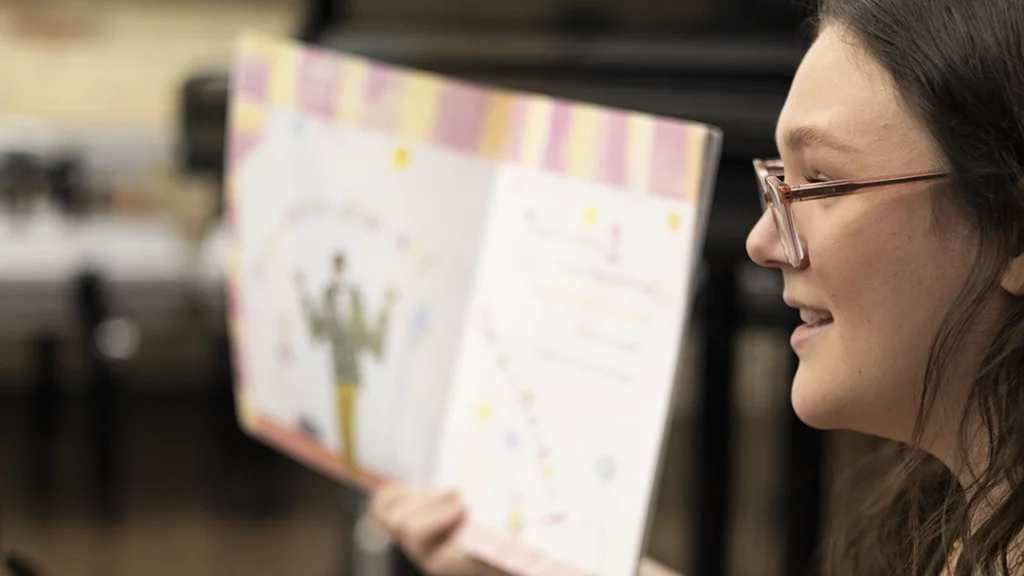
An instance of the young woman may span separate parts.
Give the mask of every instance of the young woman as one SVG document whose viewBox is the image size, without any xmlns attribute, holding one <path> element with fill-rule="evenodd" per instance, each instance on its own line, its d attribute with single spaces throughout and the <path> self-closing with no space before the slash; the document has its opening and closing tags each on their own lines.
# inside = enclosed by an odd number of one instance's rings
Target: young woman
<svg viewBox="0 0 1024 576">
<path fill-rule="evenodd" d="M 868 501 L 858 500 L 854 517 L 835 520 L 822 571 L 835 576 L 952 575 L 1024 575 L 1024 255 L 1024 0 L 823 0 L 816 39 L 797 72 L 776 130 L 780 160 L 754 162 L 765 212 L 748 237 L 748 251 L 754 262 L 783 272 L 786 304 L 799 309 L 804 322 L 790 341 L 800 361 L 790 397 L 800 419 L 817 428 L 851 430 L 898 441 L 903 461 Z M 477 574 L 480 570 L 448 538 L 465 514 L 456 498 L 406 487 L 390 487 L 375 496 L 374 511 L 419 566 L 434 576 Z"/>
</svg>

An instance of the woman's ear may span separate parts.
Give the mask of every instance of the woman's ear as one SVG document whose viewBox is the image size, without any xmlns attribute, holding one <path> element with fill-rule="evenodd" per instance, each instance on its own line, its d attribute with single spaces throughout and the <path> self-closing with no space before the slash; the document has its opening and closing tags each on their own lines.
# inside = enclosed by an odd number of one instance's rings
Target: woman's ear
<svg viewBox="0 0 1024 576">
<path fill-rule="evenodd" d="M 1024 254 L 1021 254 L 1011 260 L 1009 265 L 1003 275 L 1001 282 L 1001 287 L 1007 292 L 1015 296 L 1024 296 Z"/>
</svg>

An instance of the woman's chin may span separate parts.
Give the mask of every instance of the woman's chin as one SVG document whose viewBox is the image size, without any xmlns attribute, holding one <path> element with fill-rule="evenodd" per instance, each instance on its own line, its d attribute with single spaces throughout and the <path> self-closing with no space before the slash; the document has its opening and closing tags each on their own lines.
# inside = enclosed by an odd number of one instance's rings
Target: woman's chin
<svg viewBox="0 0 1024 576">
<path fill-rule="evenodd" d="M 822 380 L 811 378 L 801 373 L 804 367 L 800 367 L 795 375 L 791 391 L 791 404 L 798 418 L 807 425 L 813 428 L 824 430 L 833 430 L 846 427 L 844 422 L 849 419 L 849 402 L 843 402 L 834 394 L 830 394 L 823 384 Z"/>
</svg>

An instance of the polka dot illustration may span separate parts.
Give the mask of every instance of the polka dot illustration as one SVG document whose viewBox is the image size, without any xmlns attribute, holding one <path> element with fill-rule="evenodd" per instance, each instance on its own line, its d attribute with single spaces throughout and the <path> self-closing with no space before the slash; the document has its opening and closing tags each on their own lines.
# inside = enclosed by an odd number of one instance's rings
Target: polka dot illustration
<svg viewBox="0 0 1024 576">
<path fill-rule="evenodd" d="M 591 227 L 597 223 L 598 215 L 597 207 L 589 206 L 584 209 L 583 218 L 584 226 Z"/>
<path fill-rule="evenodd" d="M 406 168 L 411 161 L 411 152 L 406 148 L 402 147 L 395 150 L 392 156 L 392 167 L 397 170 L 402 170 Z"/>
<path fill-rule="evenodd" d="M 489 422 L 493 421 L 494 416 L 494 412 L 493 408 L 490 404 L 485 402 L 480 402 L 476 408 L 476 412 L 478 419 L 484 422 Z"/>
<path fill-rule="evenodd" d="M 519 533 L 522 528 L 523 519 L 521 513 L 517 511 L 510 514 L 508 520 L 508 528 L 510 532 L 515 533 Z"/>
<path fill-rule="evenodd" d="M 669 229 L 673 231 L 677 231 L 681 225 L 681 218 L 678 213 L 674 212 L 669 214 L 667 222 Z"/>
</svg>

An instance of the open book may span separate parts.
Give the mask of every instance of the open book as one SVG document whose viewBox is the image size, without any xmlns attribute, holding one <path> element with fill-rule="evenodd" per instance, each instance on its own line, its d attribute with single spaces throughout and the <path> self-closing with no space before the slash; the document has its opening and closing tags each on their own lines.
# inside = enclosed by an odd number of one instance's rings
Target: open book
<svg viewBox="0 0 1024 576">
<path fill-rule="evenodd" d="M 227 186 L 230 307 L 240 424 L 250 433 L 336 479 L 371 487 L 385 479 L 460 488 L 472 518 L 460 538 L 471 552 L 509 572 L 530 576 L 544 573 L 633 576 L 641 554 L 672 399 L 678 353 L 689 310 L 719 154 L 720 132 L 706 125 L 486 87 L 253 35 L 242 40 L 234 59 Z"/>
</svg>

